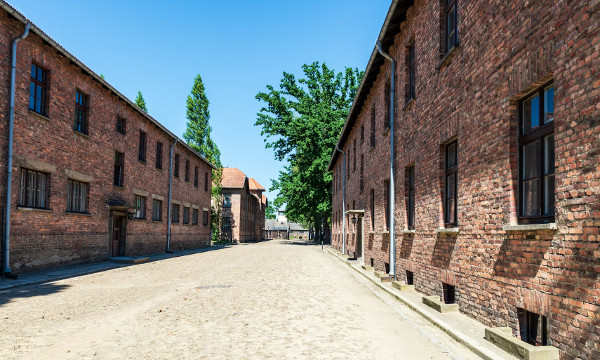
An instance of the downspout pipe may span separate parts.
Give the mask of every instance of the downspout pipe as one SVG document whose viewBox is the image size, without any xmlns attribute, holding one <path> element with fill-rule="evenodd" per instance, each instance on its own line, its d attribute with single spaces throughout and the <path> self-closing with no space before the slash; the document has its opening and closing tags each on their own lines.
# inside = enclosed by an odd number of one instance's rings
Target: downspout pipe
<svg viewBox="0 0 600 360">
<path fill-rule="evenodd" d="M 337 144 L 336 145 L 336 149 L 343 154 L 343 162 L 342 166 L 343 166 L 342 172 L 343 184 L 343 196 L 342 211 L 344 218 L 343 217 L 342 228 L 342 232 L 343 230 L 342 237 L 343 240 L 342 245 L 342 254 L 344 254 L 345 256 L 346 250 L 346 235 L 345 230 L 346 216 L 345 211 L 346 195 L 345 197 L 346 191 L 346 156 L 345 152 L 341 150 Z"/>
<path fill-rule="evenodd" d="M 13 147 L 14 119 L 15 94 L 16 72 L 17 48 L 18 41 L 25 39 L 29 34 L 31 24 L 28 22 L 25 26 L 23 34 L 15 38 L 12 43 L 11 62 L 10 85 L 10 98 L 9 123 L 8 146 L 7 176 L 6 195 L 6 200 L 4 226 L 4 242 L 3 246 L 4 250 L 2 276 L 16 279 L 15 275 L 11 275 L 10 261 L 10 226 L 11 204 L 12 182 Z"/>
<path fill-rule="evenodd" d="M 389 275 L 395 280 L 397 280 L 396 268 L 395 264 L 396 256 L 395 221 L 395 215 L 394 211 L 395 207 L 395 186 L 394 175 L 395 171 L 394 160 L 394 130 L 395 116 L 394 112 L 395 108 L 395 72 L 396 62 L 390 55 L 382 50 L 380 40 L 377 43 L 377 50 L 382 56 L 391 62 L 390 94 L 390 176 L 389 196 L 390 227 L 390 271 Z"/>
<path fill-rule="evenodd" d="M 180 139 L 177 138 L 171 147 L 170 152 L 170 157 L 169 178 L 168 201 L 168 209 L 167 230 L 167 234 L 166 253 L 172 253 L 170 248 L 171 238 L 171 226 L 172 218 L 171 214 L 172 210 L 172 203 L 171 205 L 172 197 L 172 188 L 173 166 L 174 148 Z"/>
</svg>

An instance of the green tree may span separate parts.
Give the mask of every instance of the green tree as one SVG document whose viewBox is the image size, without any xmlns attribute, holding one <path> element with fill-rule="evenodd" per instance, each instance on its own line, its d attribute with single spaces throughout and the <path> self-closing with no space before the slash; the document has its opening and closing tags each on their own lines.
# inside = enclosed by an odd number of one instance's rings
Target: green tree
<svg viewBox="0 0 600 360">
<path fill-rule="evenodd" d="M 141 109 L 145 112 L 146 112 L 147 114 L 148 110 L 146 106 L 146 103 L 141 92 L 142 91 L 138 91 L 135 101 L 135 104 Z"/>
<path fill-rule="evenodd" d="M 265 215 L 266 219 L 276 219 L 276 214 L 277 210 L 273 205 L 272 203 L 268 203 L 268 204 L 265 210 Z"/>
<path fill-rule="evenodd" d="M 284 72 L 278 90 L 270 85 L 266 85 L 267 91 L 258 93 L 256 98 L 266 104 L 257 115 L 256 126 L 262 126 L 261 135 L 265 136 L 266 148 L 273 148 L 276 160 L 289 162 L 280 172 L 277 180 L 272 180 L 271 191 L 278 190 L 278 195 L 274 202 L 274 206 L 279 207 L 285 204 L 287 217 L 291 221 L 310 224 L 329 239 L 331 214 L 331 186 L 332 176 L 327 167 L 340 132 L 347 117 L 363 73 L 356 69 L 346 68 L 344 72 L 336 73 L 325 65 L 315 62 L 309 65 L 302 65 L 304 77 L 297 80 L 293 74 Z"/>
<path fill-rule="evenodd" d="M 212 193 L 213 205 L 211 208 L 211 227 L 213 239 L 215 242 L 220 240 L 220 229 L 222 198 L 222 189 L 221 185 L 222 171 L 222 166 L 220 158 L 220 151 L 217 146 L 211 138 L 212 128 L 209 123 L 210 116 L 209 109 L 209 102 L 201 76 L 199 74 L 195 77 L 193 86 L 190 94 L 187 98 L 186 109 L 187 126 L 183 136 L 185 141 L 200 154 L 217 167 L 217 169 L 212 171 Z"/>
</svg>

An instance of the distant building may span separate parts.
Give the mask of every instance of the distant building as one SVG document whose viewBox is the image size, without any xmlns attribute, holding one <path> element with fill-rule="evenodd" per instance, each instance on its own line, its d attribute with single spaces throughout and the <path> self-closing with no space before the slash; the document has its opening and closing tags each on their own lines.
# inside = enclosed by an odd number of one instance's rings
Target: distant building
<svg viewBox="0 0 600 360">
<path fill-rule="evenodd" d="M 267 219 L 265 223 L 265 230 L 264 237 L 270 239 L 307 239 L 309 236 L 309 229 L 305 228 L 302 224 L 298 223 L 288 222 L 283 210 L 278 211 L 277 219 Z"/>
<path fill-rule="evenodd" d="M 248 178 L 243 172 L 236 168 L 224 168 L 221 182 L 223 191 L 223 206 L 221 226 L 222 226 L 222 239 L 234 242 L 243 242 L 261 239 L 265 222 L 265 210 L 268 202 L 266 197 L 261 193 L 265 190 L 254 178 Z"/>
</svg>

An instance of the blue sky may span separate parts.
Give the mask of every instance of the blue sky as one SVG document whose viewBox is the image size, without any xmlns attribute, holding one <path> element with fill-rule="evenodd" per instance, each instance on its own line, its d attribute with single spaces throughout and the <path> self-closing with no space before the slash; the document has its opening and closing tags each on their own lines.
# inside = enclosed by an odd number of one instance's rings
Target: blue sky
<svg viewBox="0 0 600 360">
<path fill-rule="evenodd" d="M 141 89 L 151 115 L 180 137 L 186 127 L 185 104 L 196 74 L 201 74 L 209 98 L 213 138 L 221 150 L 223 166 L 236 167 L 257 180 L 267 189 L 267 196 L 271 202 L 276 194 L 268 192 L 272 179 L 276 179 L 283 164 L 274 160 L 272 149 L 265 149 L 261 129 L 253 125 L 261 105 L 254 96 L 269 83 L 277 87 L 284 71 L 301 75 L 302 64 L 320 61 L 339 72 L 345 67 L 357 67 L 364 71 L 390 4 L 390 0 L 316 0 L 194 1 L 114 0 L 92 1 L 58 0 L 7 0 L 44 31 L 98 74 L 103 74 L 108 82 L 132 100 Z"/>
</svg>

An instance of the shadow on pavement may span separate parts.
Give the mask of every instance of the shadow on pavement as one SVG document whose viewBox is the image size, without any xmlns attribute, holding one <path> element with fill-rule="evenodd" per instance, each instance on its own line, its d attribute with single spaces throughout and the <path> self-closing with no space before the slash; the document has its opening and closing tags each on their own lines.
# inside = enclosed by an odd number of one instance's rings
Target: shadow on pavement
<svg viewBox="0 0 600 360">
<path fill-rule="evenodd" d="M 320 243 L 315 242 L 311 241 L 293 240 L 283 240 L 282 239 L 281 244 L 288 245 L 293 245 L 310 246 L 314 246 L 319 245 L 320 247 Z"/>
<path fill-rule="evenodd" d="M 0 292 L 0 307 L 10 302 L 14 299 L 19 298 L 28 298 L 32 297 L 43 296 L 60 292 L 65 290 L 71 286 L 64 284 L 58 284 L 46 283 L 35 286 L 23 287 L 8 289 Z"/>
</svg>

